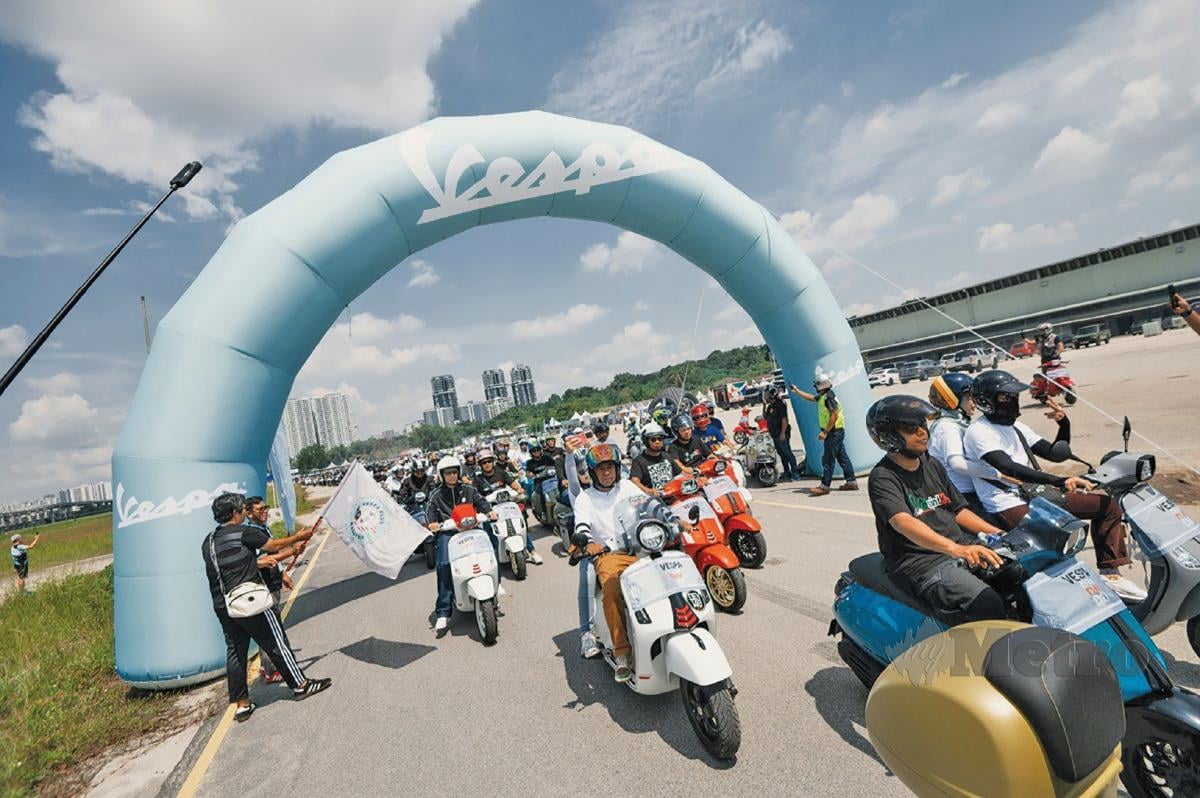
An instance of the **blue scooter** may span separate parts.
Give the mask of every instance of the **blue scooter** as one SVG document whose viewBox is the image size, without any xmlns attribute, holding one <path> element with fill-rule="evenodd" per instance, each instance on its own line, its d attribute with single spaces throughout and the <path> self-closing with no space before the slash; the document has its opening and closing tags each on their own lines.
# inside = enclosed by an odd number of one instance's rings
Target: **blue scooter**
<svg viewBox="0 0 1200 798">
<path fill-rule="evenodd" d="M 1163 655 L 1121 599 L 1092 569 L 1074 557 L 1087 543 L 1087 524 L 1042 498 L 1036 498 L 1026 518 L 1010 532 L 990 539 L 988 545 L 1005 559 L 1005 571 L 1018 577 L 992 583 L 1010 605 L 1014 619 L 1072 632 L 1097 645 L 1108 656 L 1118 674 L 1126 712 L 1122 781 L 1133 797 L 1200 795 L 1200 696 L 1171 682 Z M 835 587 L 834 617 L 828 634 L 842 634 L 837 652 L 864 685 L 870 688 L 888 663 L 915 644 L 948 628 L 933 617 L 927 608 L 888 576 L 881 554 L 875 553 L 854 559 Z M 987 570 L 980 575 L 988 578 L 995 573 Z"/>
</svg>

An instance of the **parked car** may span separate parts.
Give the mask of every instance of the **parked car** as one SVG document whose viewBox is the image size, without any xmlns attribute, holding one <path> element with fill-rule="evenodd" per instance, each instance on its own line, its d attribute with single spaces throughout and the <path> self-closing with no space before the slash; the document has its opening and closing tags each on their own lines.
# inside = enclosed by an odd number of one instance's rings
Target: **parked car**
<svg viewBox="0 0 1200 798">
<path fill-rule="evenodd" d="M 959 352 L 949 352 L 942 355 L 938 361 L 938 365 L 946 372 L 954 370 L 954 367 L 958 360 Z"/>
<path fill-rule="evenodd" d="M 1075 331 L 1071 345 L 1076 349 L 1082 348 L 1091 345 L 1098 345 L 1108 343 L 1111 339 L 1111 333 L 1107 325 L 1094 324 L 1084 326 Z"/>
<path fill-rule="evenodd" d="M 882 385 L 893 385 L 900 381 L 900 377 L 899 370 L 894 367 L 889 368 L 879 368 L 869 373 L 868 377 L 869 385 L 873 386 Z"/>
<path fill-rule="evenodd" d="M 1163 318 L 1160 323 L 1164 331 L 1170 329 L 1180 329 L 1184 328 L 1188 325 L 1182 317 L 1176 315 L 1172 315 Z"/>
<path fill-rule="evenodd" d="M 1009 354 L 1013 357 L 1018 359 L 1033 356 L 1037 350 L 1036 344 L 1026 339 L 1020 339 L 1010 347 Z"/>
<path fill-rule="evenodd" d="M 993 351 L 980 348 L 963 349 L 956 353 L 953 365 L 950 370 L 957 371 L 966 371 L 971 373 L 996 367 L 998 360 L 997 354 Z"/>
<path fill-rule="evenodd" d="M 900 383 L 905 384 L 912 380 L 924 381 L 944 373 L 944 369 L 930 359 L 922 359 L 902 364 L 899 368 Z"/>
</svg>

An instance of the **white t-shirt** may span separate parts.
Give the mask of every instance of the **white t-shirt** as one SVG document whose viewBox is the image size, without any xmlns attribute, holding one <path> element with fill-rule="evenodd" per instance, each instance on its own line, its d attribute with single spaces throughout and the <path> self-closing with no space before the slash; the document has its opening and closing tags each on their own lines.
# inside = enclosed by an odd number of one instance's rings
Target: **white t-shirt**
<svg viewBox="0 0 1200 798">
<path fill-rule="evenodd" d="M 969 463 L 982 463 L 982 456 L 988 452 L 1001 451 L 1006 452 L 1014 462 L 1031 468 L 1032 464 L 1015 430 L 1020 429 L 1028 446 L 1032 447 L 1043 438 L 1026 425 L 1018 421 L 1011 426 L 995 424 L 982 417 L 970 423 L 963 440 L 964 455 Z M 997 513 L 1025 503 L 1020 497 L 1016 485 L 1001 489 L 977 477 L 972 477 L 975 489 L 985 509 L 992 513 Z"/>
<path fill-rule="evenodd" d="M 574 505 L 576 527 L 586 524 L 593 541 L 614 549 L 618 541 L 618 531 L 614 510 L 617 504 L 626 499 L 645 497 L 645 493 L 627 479 L 620 479 L 615 487 L 606 492 L 597 489 L 593 487 L 583 491 L 575 498 Z"/>
<path fill-rule="evenodd" d="M 960 421 L 954 418 L 946 417 L 935 420 L 931 426 L 927 453 L 942 464 L 955 487 L 964 494 L 977 492 L 972 477 L 999 479 L 999 472 L 993 467 L 982 462 L 969 462 L 964 458 L 963 439 L 967 427 Z"/>
</svg>

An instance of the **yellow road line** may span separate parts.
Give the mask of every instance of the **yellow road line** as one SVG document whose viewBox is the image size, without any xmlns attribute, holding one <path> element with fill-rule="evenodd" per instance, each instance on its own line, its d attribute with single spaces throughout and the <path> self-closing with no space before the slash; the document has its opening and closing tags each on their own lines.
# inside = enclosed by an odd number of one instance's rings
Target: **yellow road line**
<svg viewBox="0 0 1200 798">
<path fill-rule="evenodd" d="M 752 503 L 773 506 L 817 512 L 846 515 L 874 519 L 873 513 L 807 505 L 801 505 L 789 503 L 776 502 L 755 498 Z"/>
<path fill-rule="evenodd" d="M 180 789 L 177 798 L 193 798 L 207 770 L 210 766 L 222 742 L 232 726 L 236 706 L 230 703 L 209 740 Z M 316 563 L 331 535 L 328 530 L 281 611 L 281 617 L 285 619 L 301 590 L 315 568 Z M 255 656 L 247 668 L 247 682 L 252 683 L 258 675 L 259 657 Z"/>
</svg>

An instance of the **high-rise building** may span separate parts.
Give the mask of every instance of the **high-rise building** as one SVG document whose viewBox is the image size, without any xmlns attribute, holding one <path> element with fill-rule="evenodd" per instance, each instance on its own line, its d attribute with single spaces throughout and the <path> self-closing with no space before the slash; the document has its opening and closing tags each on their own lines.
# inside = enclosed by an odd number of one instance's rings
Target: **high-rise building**
<svg viewBox="0 0 1200 798">
<path fill-rule="evenodd" d="M 448 407 L 442 407 L 423 411 L 423 423 L 428 426 L 445 427 L 452 427 L 459 419 L 459 415 L 462 411 L 462 408 Z"/>
<path fill-rule="evenodd" d="M 511 385 L 514 402 L 516 406 L 537 404 L 537 402 L 531 367 L 519 363 L 511 369 Z"/>
<path fill-rule="evenodd" d="M 484 371 L 482 374 L 485 401 L 509 396 L 509 390 L 505 373 L 500 369 L 490 369 Z"/>
<path fill-rule="evenodd" d="M 458 401 L 454 379 L 453 375 L 442 375 L 431 378 L 433 404 L 435 408 L 454 408 L 458 406 Z"/>
<path fill-rule="evenodd" d="M 348 395 L 343 393 L 335 393 L 322 396 L 290 399 L 285 407 L 284 424 L 290 452 L 294 456 L 307 446 L 318 443 L 328 448 L 341 445 L 349 445 L 353 440 L 353 428 Z"/>
<path fill-rule="evenodd" d="M 497 416 L 514 406 L 513 399 L 506 395 L 487 400 L 486 403 L 488 411 L 488 420 Z"/>
</svg>

